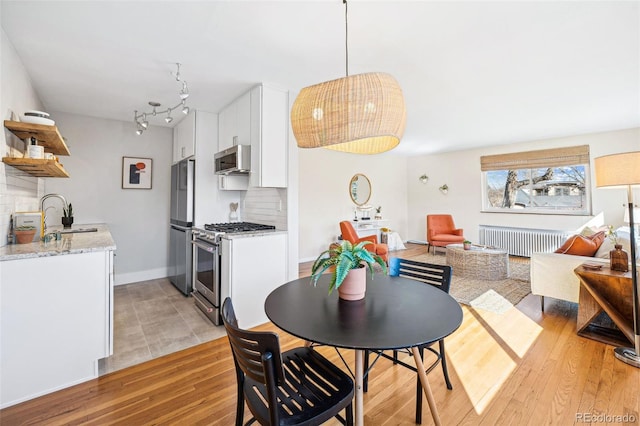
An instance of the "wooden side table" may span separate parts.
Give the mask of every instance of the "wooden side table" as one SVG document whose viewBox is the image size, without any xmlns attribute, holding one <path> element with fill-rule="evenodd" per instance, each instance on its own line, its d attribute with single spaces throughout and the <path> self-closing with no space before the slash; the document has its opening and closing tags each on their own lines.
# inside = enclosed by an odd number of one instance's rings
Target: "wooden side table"
<svg viewBox="0 0 640 426">
<path fill-rule="evenodd" d="M 627 346 L 634 343 L 633 317 L 633 300 L 631 272 L 612 271 L 608 266 L 604 266 L 599 270 L 586 269 L 583 264 L 574 269 L 574 273 L 580 278 L 580 286 L 577 328 L 578 335 L 609 344 L 615 346 Z M 592 323 L 603 311 L 608 315 L 618 329 Z"/>
</svg>

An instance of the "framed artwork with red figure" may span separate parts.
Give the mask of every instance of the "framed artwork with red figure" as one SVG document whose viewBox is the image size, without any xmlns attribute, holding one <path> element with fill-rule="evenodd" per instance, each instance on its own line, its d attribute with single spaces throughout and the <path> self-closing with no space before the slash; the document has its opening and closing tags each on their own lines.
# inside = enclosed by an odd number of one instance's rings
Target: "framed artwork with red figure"
<svg viewBox="0 0 640 426">
<path fill-rule="evenodd" d="M 152 158 L 127 157 L 123 157 L 122 170 L 122 189 L 152 189 Z"/>
</svg>

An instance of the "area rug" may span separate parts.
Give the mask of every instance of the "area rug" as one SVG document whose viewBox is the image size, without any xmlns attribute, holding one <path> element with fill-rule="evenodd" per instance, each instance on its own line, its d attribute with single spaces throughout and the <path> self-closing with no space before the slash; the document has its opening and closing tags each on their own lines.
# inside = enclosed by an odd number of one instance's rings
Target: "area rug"
<svg viewBox="0 0 640 426">
<path fill-rule="evenodd" d="M 453 274 L 450 293 L 459 303 L 494 312 L 501 314 L 517 304 L 530 293 L 529 259 L 509 259 L 510 276 L 506 279 L 493 281 L 482 280 L 470 277 L 464 277 Z M 412 260 L 442 265 L 446 264 L 446 254 L 425 254 L 412 258 Z"/>
</svg>

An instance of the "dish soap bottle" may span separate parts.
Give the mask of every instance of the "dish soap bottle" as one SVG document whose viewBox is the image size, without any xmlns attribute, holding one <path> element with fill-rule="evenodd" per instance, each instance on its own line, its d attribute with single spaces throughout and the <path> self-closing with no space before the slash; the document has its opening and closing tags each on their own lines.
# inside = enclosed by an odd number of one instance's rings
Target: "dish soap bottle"
<svg viewBox="0 0 640 426">
<path fill-rule="evenodd" d="M 13 244 L 15 243 L 14 238 L 15 240 L 14 231 L 14 225 L 13 214 L 11 214 L 10 219 L 10 228 L 9 232 L 7 236 L 7 244 Z"/>
</svg>

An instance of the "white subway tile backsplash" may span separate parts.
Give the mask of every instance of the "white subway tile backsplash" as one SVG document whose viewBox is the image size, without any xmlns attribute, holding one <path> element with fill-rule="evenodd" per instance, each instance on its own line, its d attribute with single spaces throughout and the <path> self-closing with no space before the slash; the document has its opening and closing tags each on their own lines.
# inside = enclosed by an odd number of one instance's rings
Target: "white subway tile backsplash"
<svg viewBox="0 0 640 426">
<path fill-rule="evenodd" d="M 279 230 L 287 230 L 287 206 L 286 202 L 287 196 L 287 190 L 275 188 L 249 188 L 244 197 L 243 205 L 244 215 L 244 220 L 276 226 Z"/>
<path fill-rule="evenodd" d="M 10 218 L 11 214 L 17 211 L 38 211 L 38 206 L 39 198 L 44 189 L 44 182 L 40 179 L 29 175 L 13 167 L 0 163 L 0 246 L 7 245 L 8 237 L 10 230 Z"/>
</svg>

